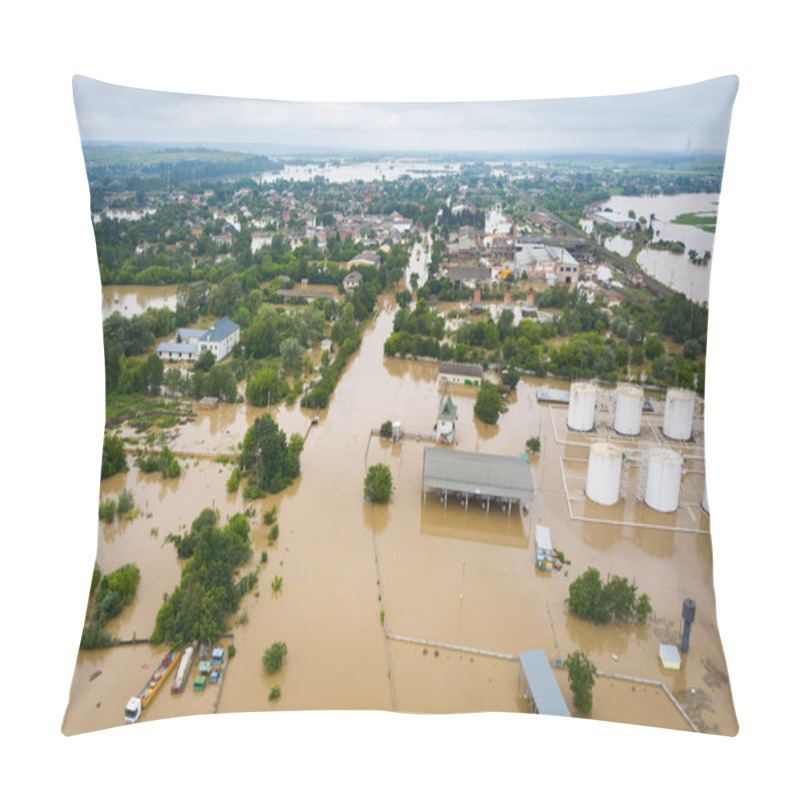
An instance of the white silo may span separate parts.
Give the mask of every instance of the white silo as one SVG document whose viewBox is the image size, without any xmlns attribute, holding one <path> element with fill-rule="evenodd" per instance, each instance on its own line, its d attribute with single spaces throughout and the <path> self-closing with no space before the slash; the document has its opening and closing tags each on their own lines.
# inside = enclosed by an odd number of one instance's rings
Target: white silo
<svg viewBox="0 0 800 800">
<path fill-rule="evenodd" d="M 704 482 L 703 495 L 702 493 L 701 507 L 706 513 L 710 514 L 708 498 L 707 483 Z"/>
<path fill-rule="evenodd" d="M 619 500 L 623 453 L 620 448 L 605 442 L 599 442 L 592 445 L 590 449 L 589 461 L 586 484 L 586 495 L 595 502 L 602 505 L 613 505 Z"/>
<path fill-rule="evenodd" d="M 573 383 L 570 388 L 570 392 L 567 425 L 571 430 L 587 432 L 594 428 L 594 417 L 596 388 L 593 384 L 579 383 Z"/>
<path fill-rule="evenodd" d="M 672 388 L 667 391 L 664 417 L 663 434 L 670 439 L 680 441 L 685 441 L 691 438 L 695 396 L 693 392 Z"/>
<path fill-rule="evenodd" d="M 677 510 L 680 490 L 682 467 L 682 456 L 679 452 L 665 448 L 654 448 L 648 453 L 647 474 L 645 493 L 645 503 L 653 509 L 663 512 L 672 512 Z"/>
<path fill-rule="evenodd" d="M 614 430 L 620 435 L 639 436 L 641 429 L 643 394 L 641 387 L 630 385 L 619 385 L 616 391 L 616 404 L 614 422 Z"/>
</svg>

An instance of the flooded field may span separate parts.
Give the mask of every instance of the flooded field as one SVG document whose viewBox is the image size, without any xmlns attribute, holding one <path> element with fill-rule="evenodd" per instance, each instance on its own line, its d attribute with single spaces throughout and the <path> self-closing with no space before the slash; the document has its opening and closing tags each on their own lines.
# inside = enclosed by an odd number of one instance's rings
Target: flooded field
<svg viewBox="0 0 800 800">
<path fill-rule="evenodd" d="M 703 488 L 702 425 L 696 420 L 693 440 L 680 446 L 688 467 L 681 480 L 679 509 L 669 515 L 652 510 L 637 498 L 638 475 L 635 463 L 627 473 L 625 497 L 612 507 L 599 506 L 585 496 L 587 446 L 597 440 L 615 441 L 607 410 L 598 410 L 594 432 L 583 435 L 566 430 L 566 407 L 538 404 L 535 389 L 546 382 L 522 379 L 495 427 L 474 419 L 475 388 L 451 387 L 457 409 L 456 448 L 516 457 L 530 436 L 540 436 L 542 453 L 531 457 L 535 501 L 526 513 L 452 503 L 446 509 L 434 493 L 422 493 L 422 462 L 437 416 L 440 394 L 437 364 L 384 358 L 383 343 L 391 330 L 394 306 L 386 300 L 316 425 L 300 406 L 267 410 L 224 404 L 175 429 L 170 446 L 177 452 L 232 454 L 255 417 L 270 412 L 286 433 L 308 433 L 298 481 L 279 495 L 249 503 L 224 488 L 231 468 L 208 458 L 181 459 L 185 474 L 168 482 L 131 470 L 101 482 L 101 499 L 130 488 L 140 513 L 132 521 L 99 524 L 97 561 L 104 573 L 133 560 L 143 575 L 134 604 L 114 622 L 113 633 L 123 639 L 149 636 L 161 598 L 179 582 L 180 563 L 166 535 L 183 531 L 205 506 L 218 508 L 222 519 L 253 505 L 253 569 L 266 549 L 257 591 L 241 601 L 247 624 L 231 626 L 236 653 L 227 666 L 221 688 L 174 696 L 162 689 L 143 720 L 218 710 L 373 709 L 420 713 L 527 710 L 520 693 L 517 653 L 543 647 L 551 662 L 581 648 L 602 671 L 660 682 L 684 701 L 697 729 L 733 735 L 737 728 L 716 621 L 708 515 L 700 506 Z M 79 654 L 64 729 L 67 735 L 121 724 L 125 701 L 140 687 L 162 649 L 137 645 Z M 565 605 L 570 582 L 588 567 L 629 578 L 651 598 L 655 616 L 645 625 L 596 626 L 568 615 Z M 598 676 L 592 718 L 689 730 L 689 726 L 662 688 Z M 698 606 L 689 649 L 679 670 L 663 670 L 659 661 L 659 643 L 679 643 L 682 601 L 691 596 Z M 391 503 L 371 509 L 362 499 L 365 470 L 376 462 L 390 466 L 395 488 Z M 548 526 L 566 561 L 562 572 L 540 573 L 535 569 L 533 530 L 537 522 Z M 659 398 L 653 398 L 655 412 L 646 418 L 636 449 L 663 444 Z M 261 653 L 275 641 L 286 641 L 288 654 L 281 672 L 269 677 L 261 666 Z M 395 444 L 370 434 L 386 420 L 401 421 L 407 437 Z M 280 538 L 270 546 L 262 514 L 277 504 Z M 570 709 L 574 712 L 565 670 L 555 674 Z M 269 701 L 270 687 L 281 686 L 280 700 Z M 269 587 L 275 575 L 284 578 L 278 593 Z M 549 380 L 551 388 L 567 388 L 567 384 Z"/>
</svg>

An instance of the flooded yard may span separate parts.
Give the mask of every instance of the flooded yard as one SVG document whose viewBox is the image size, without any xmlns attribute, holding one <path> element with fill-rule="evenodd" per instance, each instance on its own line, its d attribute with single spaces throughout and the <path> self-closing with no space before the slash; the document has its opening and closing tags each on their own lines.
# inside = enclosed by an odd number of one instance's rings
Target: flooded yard
<svg viewBox="0 0 800 800">
<path fill-rule="evenodd" d="M 475 388 L 450 387 L 457 409 L 456 448 L 513 457 L 523 452 L 528 437 L 540 436 L 542 453 L 531 457 L 535 501 L 526 512 L 441 503 L 435 493 L 422 493 L 423 455 L 436 420 L 441 393 L 436 363 L 384 358 L 382 344 L 391 331 L 394 306 L 385 300 L 316 426 L 301 408 L 258 409 L 224 404 L 177 428 L 170 445 L 177 452 L 232 454 L 255 417 L 270 412 L 287 435 L 308 432 L 298 480 L 281 494 L 250 503 L 224 486 L 232 468 L 209 459 L 181 459 L 185 474 L 169 481 L 142 475 L 136 468 L 101 482 L 101 500 L 130 487 L 140 513 L 130 521 L 99 524 L 97 562 L 104 574 L 129 560 L 138 564 L 143 576 L 134 604 L 114 622 L 114 635 L 148 637 L 163 596 L 180 581 L 180 563 L 166 535 L 183 531 L 205 506 L 219 508 L 221 520 L 252 505 L 253 569 L 266 550 L 257 591 L 241 601 L 247 624 L 231 626 L 236 652 L 225 673 L 217 711 L 316 709 L 378 709 L 420 713 L 527 710 L 519 690 L 517 653 L 543 647 L 551 662 L 581 648 L 601 671 L 662 681 L 671 692 L 706 699 L 693 709 L 698 728 L 732 735 L 738 728 L 727 681 L 707 677 L 725 675 L 725 660 L 716 626 L 708 516 L 701 508 L 704 461 L 682 476 L 680 508 L 671 515 L 653 511 L 636 498 L 637 470 L 628 472 L 630 489 L 614 508 L 600 507 L 585 496 L 587 445 L 608 437 L 607 413 L 599 410 L 595 432 L 579 436 L 565 429 L 566 408 L 537 403 L 536 387 L 567 388 L 565 382 L 522 379 L 495 427 L 474 419 Z M 69 734 L 123 724 L 122 708 L 146 677 L 142 669 L 165 650 L 138 644 L 79 654 L 64 731 Z M 573 618 L 566 610 L 569 582 L 589 567 L 630 578 L 651 600 L 655 614 L 647 624 L 599 626 Z M 685 729 L 689 727 L 662 689 L 598 677 L 592 718 Z M 692 596 L 698 608 L 690 649 L 678 671 L 662 670 L 658 655 L 659 642 L 679 643 L 683 598 Z M 203 696 L 159 694 L 143 720 L 210 711 L 217 696 L 210 686 Z M 395 487 L 391 503 L 371 509 L 362 498 L 366 468 L 378 462 L 390 467 Z M 539 573 L 534 566 L 534 527 L 546 524 L 567 562 L 561 572 Z M 261 666 L 261 653 L 275 641 L 285 641 L 289 650 L 282 671 L 269 677 Z M 401 421 L 407 437 L 395 444 L 371 434 L 386 420 Z M 270 545 L 261 515 L 277 504 L 280 538 Z M 660 444 L 658 403 L 638 446 Z M 702 454 L 702 427 L 681 449 Z M 575 713 L 564 670 L 555 673 L 568 705 Z M 281 685 L 281 699 L 269 701 L 270 687 Z M 269 586 L 276 575 L 284 579 L 279 592 Z"/>
</svg>

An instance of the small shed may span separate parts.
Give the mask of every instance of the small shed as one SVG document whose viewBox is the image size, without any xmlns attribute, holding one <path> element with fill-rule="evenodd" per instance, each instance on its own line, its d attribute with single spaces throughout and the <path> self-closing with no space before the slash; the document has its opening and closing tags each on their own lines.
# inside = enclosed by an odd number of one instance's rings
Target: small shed
<svg viewBox="0 0 800 800">
<path fill-rule="evenodd" d="M 204 411 L 213 410 L 217 408 L 219 404 L 219 398 L 210 396 L 207 396 L 202 398 L 199 402 L 199 409 Z"/>
<path fill-rule="evenodd" d="M 679 670 L 681 665 L 681 658 L 678 646 L 661 643 L 659 649 L 661 663 L 664 669 Z"/>
<path fill-rule="evenodd" d="M 542 648 L 519 653 L 519 673 L 518 684 L 531 712 L 535 713 L 566 717 L 571 717 L 568 707 L 564 699 L 544 650 Z"/>
</svg>

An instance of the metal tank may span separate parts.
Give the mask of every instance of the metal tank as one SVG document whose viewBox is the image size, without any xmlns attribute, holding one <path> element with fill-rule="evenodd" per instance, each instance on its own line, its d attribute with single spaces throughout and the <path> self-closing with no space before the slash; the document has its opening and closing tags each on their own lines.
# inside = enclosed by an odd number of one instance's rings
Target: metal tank
<svg viewBox="0 0 800 800">
<path fill-rule="evenodd" d="M 586 486 L 586 495 L 595 502 L 602 505 L 614 505 L 619 499 L 623 457 L 622 449 L 605 442 L 599 442 L 592 445 L 590 449 Z"/>
<path fill-rule="evenodd" d="M 584 432 L 591 431 L 594 426 L 594 416 L 596 389 L 593 384 L 581 383 L 573 383 L 570 388 L 569 407 L 568 411 L 567 426 L 572 430 Z"/>
<path fill-rule="evenodd" d="M 685 441 L 690 439 L 692 435 L 692 426 L 695 398 L 694 392 L 674 388 L 667 391 L 664 416 L 663 433 L 667 438 L 678 441 Z"/>
<path fill-rule="evenodd" d="M 706 482 L 704 485 L 701 503 L 701 507 L 706 513 L 710 514 L 708 498 L 708 491 Z"/>
<path fill-rule="evenodd" d="M 654 448 L 648 454 L 646 487 L 645 492 L 645 503 L 655 510 L 662 512 L 673 512 L 677 510 L 680 491 L 682 468 L 682 456 L 679 452 L 665 448 Z"/>
<path fill-rule="evenodd" d="M 616 391 L 616 404 L 614 420 L 614 429 L 619 435 L 638 436 L 641 430 L 643 392 L 640 387 L 631 385 L 619 385 Z"/>
</svg>

